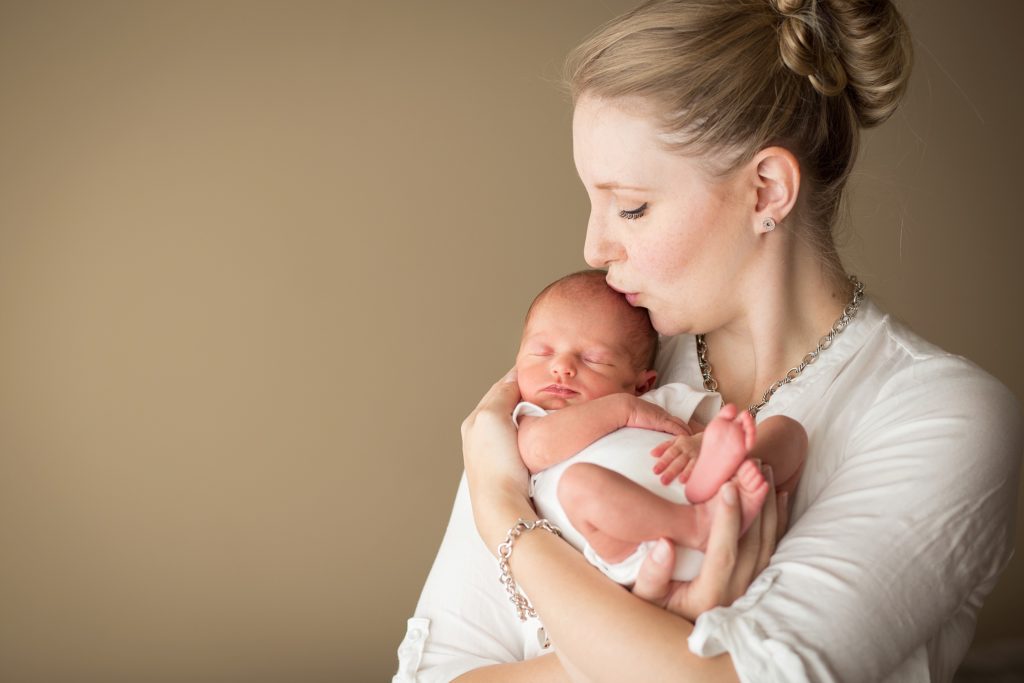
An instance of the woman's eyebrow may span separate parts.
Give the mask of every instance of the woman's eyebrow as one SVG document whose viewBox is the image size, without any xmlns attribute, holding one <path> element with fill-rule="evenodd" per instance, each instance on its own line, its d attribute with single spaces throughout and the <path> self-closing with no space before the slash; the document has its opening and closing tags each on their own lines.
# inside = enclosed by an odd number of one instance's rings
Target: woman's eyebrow
<svg viewBox="0 0 1024 683">
<path fill-rule="evenodd" d="M 598 189 L 606 190 L 613 189 L 618 189 L 642 191 L 649 189 L 644 187 L 629 185 L 624 185 L 614 181 L 607 181 L 594 185 Z"/>
</svg>

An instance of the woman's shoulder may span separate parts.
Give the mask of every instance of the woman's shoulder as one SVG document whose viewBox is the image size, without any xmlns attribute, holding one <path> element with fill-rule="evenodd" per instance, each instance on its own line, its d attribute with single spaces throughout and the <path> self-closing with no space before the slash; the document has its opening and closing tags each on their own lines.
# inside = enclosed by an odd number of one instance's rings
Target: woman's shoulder
<svg viewBox="0 0 1024 683">
<path fill-rule="evenodd" d="M 805 425 L 823 477 L 843 466 L 877 458 L 894 463 L 919 455 L 956 469 L 978 459 L 963 457 L 968 453 L 983 457 L 995 473 L 1015 466 L 1024 448 L 1024 423 L 1019 402 L 1004 384 L 969 359 L 929 342 L 867 298 L 856 318 L 797 380 L 779 390 L 763 412 L 767 414 L 785 414 Z"/>
<path fill-rule="evenodd" d="M 920 336 L 903 322 L 872 304 L 867 314 L 874 322 L 860 346 L 852 353 L 845 370 L 859 372 L 877 389 L 877 402 L 896 397 L 908 403 L 919 403 L 924 410 L 931 412 L 943 406 L 967 408 L 973 413 L 978 409 L 1002 409 L 1020 415 L 1020 405 L 1011 391 L 999 380 L 974 362 L 961 355 L 946 350 Z"/>
<path fill-rule="evenodd" d="M 873 306 L 867 317 L 871 324 L 858 345 L 848 356 L 828 389 L 826 399 L 848 457 L 867 454 L 888 455 L 927 451 L 932 460 L 957 469 L 957 462 L 979 466 L 984 460 L 994 473 L 1016 466 L 1024 447 L 1024 421 L 1019 401 L 1003 383 L 971 360 L 943 349 L 919 336 L 904 323 Z M 848 430 L 841 427 L 843 413 L 848 413 Z"/>
</svg>

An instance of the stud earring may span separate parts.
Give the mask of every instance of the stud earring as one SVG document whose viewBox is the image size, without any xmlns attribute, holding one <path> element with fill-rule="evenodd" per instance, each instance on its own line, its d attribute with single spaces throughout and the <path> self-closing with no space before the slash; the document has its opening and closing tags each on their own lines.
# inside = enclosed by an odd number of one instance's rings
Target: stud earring
<svg viewBox="0 0 1024 683">
<path fill-rule="evenodd" d="M 762 222 L 762 226 L 765 232 L 770 232 L 774 230 L 776 226 L 776 221 L 770 216 L 765 218 Z"/>
</svg>

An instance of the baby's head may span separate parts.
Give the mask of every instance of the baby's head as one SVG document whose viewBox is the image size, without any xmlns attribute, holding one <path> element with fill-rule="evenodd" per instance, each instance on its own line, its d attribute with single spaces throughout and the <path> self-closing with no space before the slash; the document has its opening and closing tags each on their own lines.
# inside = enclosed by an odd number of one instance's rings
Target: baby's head
<svg viewBox="0 0 1024 683">
<path fill-rule="evenodd" d="M 588 270 L 566 276 L 549 285 L 536 297 L 528 311 L 516 364 L 518 383 L 524 400 L 550 410 L 561 408 L 615 393 L 643 394 L 653 386 L 656 376 L 653 366 L 657 345 L 657 336 L 646 310 L 630 306 L 623 295 L 607 286 L 604 271 Z"/>
</svg>

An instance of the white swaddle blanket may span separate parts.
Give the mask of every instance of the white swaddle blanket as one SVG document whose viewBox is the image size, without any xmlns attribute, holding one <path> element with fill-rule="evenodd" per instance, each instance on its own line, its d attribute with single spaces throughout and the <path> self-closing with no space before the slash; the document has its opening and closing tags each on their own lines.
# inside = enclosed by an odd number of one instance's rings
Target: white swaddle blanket
<svg viewBox="0 0 1024 683">
<path fill-rule="evenodd" d="M 533 475 L 531 482 L 531 494 L 539 515 L 561 528 L 563 535 L 570 544 L 582 551 L 589 561 L 618 583 L 629 585 L 633 583 L 639 568 L 655 540 L 640 545 L 635 553 L 621 563 L 609 564 L 601 559 L 569 521 L 557 497 L 558 482 L 567 468 L 576 463 L 593 463 L 618 473 L 672 502 L 687 503 L 684 485 L 676 481 L 666 486 L 652 470 L 656 460 L 649 454 L 653 448 L 672 437 L 662 432 L 636 428 L 623 428 L 601 438 L 566 460 Z M 694 419 L 706 424 L 717 414 L 721 401 L 719 394 L 699 390 L 682 383 L 671 383 L 644 394 L 641 398 L 662 407 L 671 414 L 686 421 Z M 703 552 L 676 546 L 676 566 L 672 577 L 677 580 L 691 580 L 699 573 Z M 543 416 L 549 412 L 532 403 L 523 402 L 517 405 L 512 417 L 517 425 L 520 415 Z"/>
</svg>

